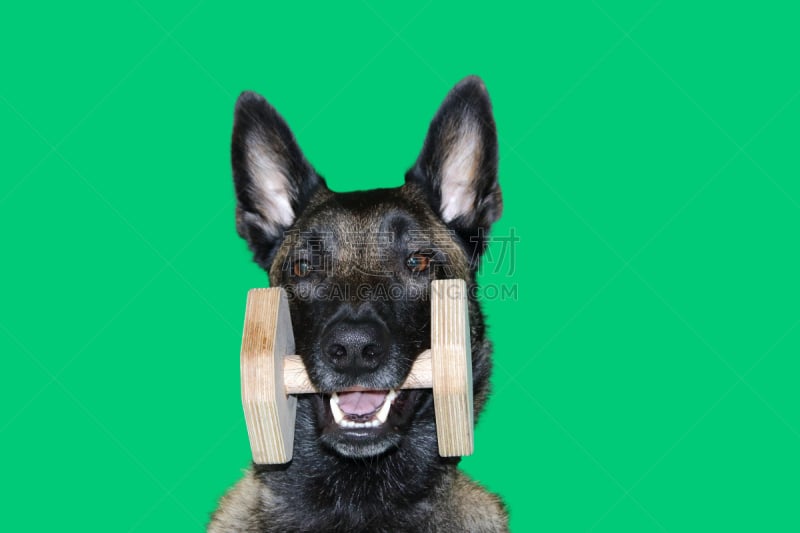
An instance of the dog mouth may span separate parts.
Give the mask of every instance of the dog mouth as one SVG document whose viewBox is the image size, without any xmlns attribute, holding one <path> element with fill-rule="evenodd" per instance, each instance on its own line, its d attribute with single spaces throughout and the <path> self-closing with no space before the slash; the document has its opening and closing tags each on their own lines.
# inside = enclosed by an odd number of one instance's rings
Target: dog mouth
<svg viewBox="0 0 800 533">
<path fill-rule="evenodd" d="M 367 390 L 332 393 L 329 404 L 334 421 L 340 428 L 357 429 L 376 428 L 386 423 L 393 403 L 398 397 L 397 390 L 391 389 L 387 391 Z"/>
<path fill-rule="evenodd" d="M 344 455 L 354 457 L 364 457 L 381 453 L 401 442 L 403 430 L 407 427 L 414 415 L 415 405 L 422 391 L 389 389 L 383 390 L 360 389 L 341 391 L 319 397 L 322 401 L 323 415 L 322 440 Z"/>
</svg>

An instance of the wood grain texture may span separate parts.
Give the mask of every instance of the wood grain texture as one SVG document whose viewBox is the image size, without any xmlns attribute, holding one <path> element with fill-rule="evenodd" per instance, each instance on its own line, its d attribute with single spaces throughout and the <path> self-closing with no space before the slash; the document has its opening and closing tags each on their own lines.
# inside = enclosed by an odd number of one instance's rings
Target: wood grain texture
<svg viewBox="0 0 800 533">
<path fill-rule="evenodd" d="M 285 391 L 287 395 L 315 393 L 320 392 L 312 384 L 300 355 L 289 355 L 284 358 L 284 379 Z M 422 389 L 431 388 L 433 384 L 431 354 L 431 350 L 425 350 L 418 355 L 405 382 L 398 388 L 403 389 Z"/>
<path fill-rule="evenodd" d="M 294 351 L 294 339 L 286 295 L 282 288 L 254 289 L 248 292 L 240 360 L 243 408 L 254 462 L 261 464 L 279 464 L 288 462 L 292 456 L 295 416 L 296 398 L 285 394 L 283 383 L 283 355 Z"/>
<path fill-rule="evenodd" d="M 471 348 L 469 331 L 466 284 L 463 280 L 437 280 L 432 283 L 431 339 L 433 390 L 439 451 L 441 456 L 456 456 L 471 455 L 473 451 L 473 410 Z"/>
</svg>

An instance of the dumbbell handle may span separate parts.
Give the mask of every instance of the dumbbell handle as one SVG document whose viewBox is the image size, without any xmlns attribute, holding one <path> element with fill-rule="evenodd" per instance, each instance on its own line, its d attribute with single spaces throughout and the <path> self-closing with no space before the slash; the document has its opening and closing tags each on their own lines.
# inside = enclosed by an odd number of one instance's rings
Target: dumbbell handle
<svg viewBox="0 0 800 533">
<path fill-rule="evenodd" d="M 284 357 L 284 363 L 283 372 L 285 391 L 287 395 L 305 394 L 318 392 L 309 379 L 306 369 L 299 355 L 289 355 Z M 424 350 L 416 359 L 407 378 L 399 388 L 404 389 L 430 389 L 433 385 L 431 350 Z"/>
</svg>

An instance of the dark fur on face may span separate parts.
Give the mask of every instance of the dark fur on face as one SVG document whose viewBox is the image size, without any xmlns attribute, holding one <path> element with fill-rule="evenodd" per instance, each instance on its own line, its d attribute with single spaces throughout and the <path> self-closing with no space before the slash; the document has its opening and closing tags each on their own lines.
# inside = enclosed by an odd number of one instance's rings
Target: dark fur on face
<svg viewBox="0 0 800 533">
<path fill-rule="evenodd" d="M 319 394 L 298 396 L 293 460 L 288 465 L 272 466 L 256 465 L 244 480 L 223 499 L 208 531 L 503 531 L 508 528 L 501 501 L 464 477 L 456 468 L 459 459 L 439 457 L 431 390 L 401 391 L 392 405 L 386 422 L 375 428 L 354 430 L 339 426 L 333 419 L 329 399 L 334 392 L 356 388 L 383 391 L 398 387 L 405 380 L 417 355 L 430 345 L 430 283 L 432 279 L 464 278 L 471 290 L 489 227 L 501 215 L 502 203 L 497 177 L 497 140 L 488 94 L 480 79 L 470 76 L 451 90 L 432 122 L 418 160 L 408 172 L 403 187 L 346 193 L 333 193 L 305 159 L 285 122 L 261 96 L 244 92 L 236 104 L 232 149 L 233 172 L 237 198 L 237 230 L 253 250 L 255 261 L 268 272 L 271 285 L 284 287 L 288 292 L 296 347 Z M 476 420 L 488 395 L 491 351 L 479 303 L 470 289 L 469 310 Z"/>
</svg>

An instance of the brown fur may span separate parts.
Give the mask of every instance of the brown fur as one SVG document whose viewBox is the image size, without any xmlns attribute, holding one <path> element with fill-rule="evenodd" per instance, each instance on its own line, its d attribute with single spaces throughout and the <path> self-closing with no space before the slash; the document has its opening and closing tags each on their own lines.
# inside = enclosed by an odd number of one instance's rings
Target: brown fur
<svg viewBox="0 0 800 533">
<path fill-rule="evenodd" d="M 501 500 L 470 479 L 460 471 L 454 470 L 437 489 L 434 497 L 424 505 L 430 510 L 430 521 L 425 529 L 420 529 L 418 533 L 500 533 L 509 531 L 505 509 Z M 255 477 L 252 471 L 247 471 L 244 478 L 237 483 L 221 500 L 219 509 L 213 517 L 208 529 L 208 533 L 261 533 L 268 524 L 262 524 L 258 517 L 273 512 L 279 512 L 282 506 L 291 506 L 292 502 L 275 495 Z M 375 532 L 383 531 L 377 523 Z"/>
</svg>

